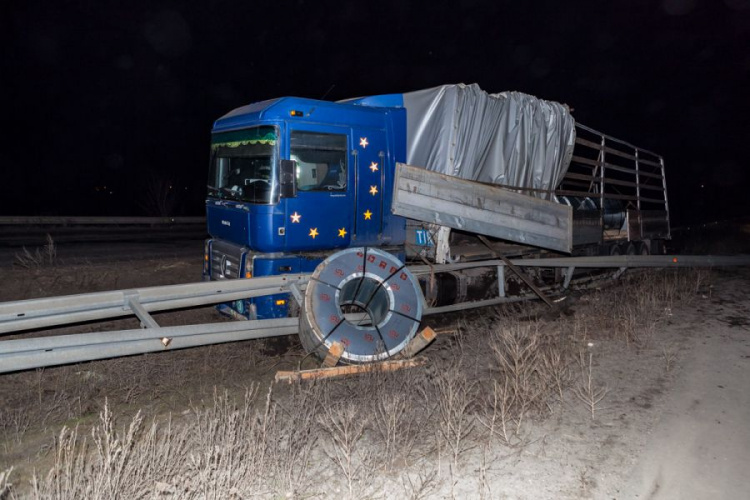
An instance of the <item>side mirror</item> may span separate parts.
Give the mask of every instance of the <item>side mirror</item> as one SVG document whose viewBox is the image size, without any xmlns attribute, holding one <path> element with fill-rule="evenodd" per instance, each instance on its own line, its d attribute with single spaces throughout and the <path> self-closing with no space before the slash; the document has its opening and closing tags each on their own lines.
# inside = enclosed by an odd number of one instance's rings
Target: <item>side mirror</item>
<svg viewBox="0 0 750 500">
<path fill-rule="evenodd" d="M 280 196 L 283 198 L 293 198 L 297 196 L 296 175 L 296 161 L 292 160 L 286 160 L 282 159 L 280 162 Z"/>
</svg>

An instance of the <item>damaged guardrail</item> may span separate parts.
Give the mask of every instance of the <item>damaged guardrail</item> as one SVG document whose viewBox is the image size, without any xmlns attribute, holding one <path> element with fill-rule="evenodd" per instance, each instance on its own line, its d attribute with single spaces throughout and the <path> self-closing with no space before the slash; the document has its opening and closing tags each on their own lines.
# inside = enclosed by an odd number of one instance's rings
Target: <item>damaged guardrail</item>
<svg viewBox="0 0 750 500">
<path fill-rule="evenodd" d="M 291 293 L 299 303 L 302 299 L 302 290 L 310 279 L 310 274 L 289 274 L 248 279 L 224 280 L 83 294 L 0 303 L 0 335 L 61 325 L 135 315 L 144 327 L 139 329 L 0 340 L 0 373 L 71 363 L 228 342 L 294 334 L 299 332 L 299 318 L 220 322 L 196 325 L 161 327 L 149 312 L 192 307 L 281 293 Z M 481 261 L 426 266 L 409 266 L 410 272 L 416 275 L 482 266 L 497 266 L 499 279 L 504 275 L 506 267 L 532 267 L 563 268 L 564 282 L 558 292 L 569 288 L 575 268 L 619 268 L 619 274 L 629 267 L 714 267 L 750 265 L 750 256 L 646 256 L 625 255 L 614 256 L 570 257 Z M 498 279 L 498 298 L 438 307 L 424 307 L 424 315 L 442 313 L 534 298 L 533 294 L 506 298 L 503 280 Z M 547 289 L 538 289 L 537 294 L 547 293 Z"/>
<path fill-rule="evenodd" d="M 184 326 L 160 327 L 149 312 L 191 307 L 286 292 L 294 292 L 307 281 L 307 275 L 298 274 L 239 280 L 228 280 L 83 294 L 0 303 L 0 333 L 13 333 L 32 329 L 135 315 L 141 322 L 143 329 L 137 329 L 6 340 L 0 341 L 0 373 L 78 362 L 228 342 L 294 334 L 298 332 L 298 318 L 288 318 L 235 322 L 223 322 Z"/>
<path fill-rule="evenodd" d="M 147 326 L 154 326 L 148 312 L 199 306 L 279 293 L 289 292 L 290 283 L 303 284 L 309 275 L 301 274 L 284 275 L 238 280 L 226 280 L 83 294 L 17 301 L 0 303 L 0 334 L 94 320 L 100 320 L 132 315 L 136 315 Z"/>
<path fill-rule="evenodd" d="M 194 347 L 213 344 L 296 334 L 298 330 L 298 318 L 282 318 L 278 319 L 239 322 L 235 321 L 196 325 L 165 327 L 54 336 L 28 339 L 19 339 L 0 341 L 0 373 L 50 366 L 109 358 Z"/>
</svg>

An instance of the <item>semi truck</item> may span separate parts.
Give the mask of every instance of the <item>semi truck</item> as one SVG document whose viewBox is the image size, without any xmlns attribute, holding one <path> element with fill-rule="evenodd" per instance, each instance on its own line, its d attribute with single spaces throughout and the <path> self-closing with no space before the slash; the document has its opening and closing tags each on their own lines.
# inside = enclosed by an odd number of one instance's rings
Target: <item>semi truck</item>
<svg viewBox="0 0 750 500">
<path fill-rule="evenodd" d="M 351 350 L 350 362 L 368 361 L 397 353 L 414 334 L 422 306 L 482 304 L 525 294 L 524 286 L 552 286 L 572 278 L 563 271 L 535 268 L 523 277 L 491 263 L 506 258 L 541 259 L 555 257 L 661 253 L 670 235 L 669 210 L 663 157 L 575 122 L 568 106 L 518 92 L 486 93 L 476 85 L 456 84 L 400 94 L 376 95 L 333 102 L 286 96 L 240 107 L 219 118 L 213 125 L 206 211 L 209 239 L 205 241 L 204 280 L 227 280 L 296 273 L 314 273 L 305 295 L 284 293 L 223 303 L 219 310 L 242 319 L 267 319 L 301 315 L 300 335 L 306 348 L 322 356 L 335 337 Z M 431 272 L 412 273 L 414 266 L 427 266 Z M 329 327 L 324 326 L 323 316 L 332 318 Z"/>
</svg>

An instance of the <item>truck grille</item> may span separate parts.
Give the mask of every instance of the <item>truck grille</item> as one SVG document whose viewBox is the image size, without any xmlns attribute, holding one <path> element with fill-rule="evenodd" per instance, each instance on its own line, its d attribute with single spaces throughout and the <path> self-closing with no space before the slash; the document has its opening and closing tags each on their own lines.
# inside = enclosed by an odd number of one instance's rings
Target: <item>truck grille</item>
<svg viewBox="0 0 750 500">
<path fill-rule="evenodd" d="M 234 244 L 214 240 L 211 247 L 211 276 L 213 280 L 228 279 L 236 279 L 240 277 L 240 269 L 242 258 L 245 248 Z"/>
</svg>

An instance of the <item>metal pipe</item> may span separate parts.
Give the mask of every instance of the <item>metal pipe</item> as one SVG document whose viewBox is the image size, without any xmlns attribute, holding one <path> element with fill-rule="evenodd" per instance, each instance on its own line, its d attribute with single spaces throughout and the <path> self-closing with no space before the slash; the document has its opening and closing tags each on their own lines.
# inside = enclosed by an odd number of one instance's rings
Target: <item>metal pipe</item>
<svg viewBox="0 0 750 500">
<path fill-rule="evenodd" d="M 289 291 L 290 282 L 301 283 L 306 282 L 308 275 L 300 274 L 290 275 L 283 275 L 246 279 L 213 281 L 207 282 L 84 294 L 0 303 L 0 333 L 5 333 L 64 324 L 126 316 L 134 314 L 128 303 L 129 298 L 135 296 L 144 310 L 149 312 L 197 306 L 279 293 Z"/>
<path fill-rule="evenodd" d="M 0 333 L 7 333 L 67 324 L 109 319 L 132 315 L 133 312 L 120 306 L 68 313 L 60 312 L 43 316 L 27 318 L 19 318 L 0 321 Z M 144 309 L 148 311 L 158 311 L 184 308 L 243 299 L 272 294 L 286 291 L 282 289 L 274 288 L 272 289 L 264 289 L 248 292 L 237 292 L 210 297 L 204 297 L 188 299 L 166 301 L 144 305 Z"/>
<path fill-rule="evenodd" d="M 298 326 L 298 318 L 280 318 L 278 319 L 243 321 L 224 321 L 215 323 L 181 326 L 162 327 L 157 330 L 151 329 L 136 329 L 50 336 L 51 337 L 25 338 L 0 341 L 0 360 L 8 354 L 73 347 L 90 346 L 101 344 L 128 342 L 139 340 L 185 337 L 193 335 L 227 333 L 233 332 L 284 329 L 293 329 L 295 334 Z"/>
<path fill-rule="evenodd" d="M 637 148 L 634 145 L 620 139 L 618 139 L 598 131 L 592 128 L 586 126 L 576 121 L 575 127 L 581 129 L 618 143 L 622 144 L 628 147 Z M 642 151 L 650 154 L 656 157 L 661 158 L 661 156 L 651 151 L 642 148 L 638 148 Z"/>
<path fill-rule="evenodd" d="M 179 334 L 179 330 L 187 327 L 167 327 L 156 330 L 135 330 L 109 333 L 124 339 L 132 335 L 132 340 L 109 341 L 97 343 L 92 341 L 102 339 L 107 333 L 81 334 L 91 338 L 88 344 L 66 345 L 39 350 L 19 350 L 6 354 L 0 355 L 0 373 L 109 358 L 201 346 L 206 345 L 294 334 L 298 331 L 297 318 L 288 318 L 284 320 L 294 320 L 294 324 L 253 329 L 247 329 L 247 325 L 242 322 L 232 324 L 245 327 L 245 329 L 229 329 L 225 331 L 216 331 L 217 324 L 192 325 L 191 335 Z M 50 337 L 55 342 L 64 341 L 66 336 Z M 23 339 L 23 343 L 29 344 L 30 340 L 47 340 L 45 339 Z M 138 338 L 141 334 L 150 334 L 151 338 Z M 2 341 L 1 345 L 17 341 Z M 80 335 L 78 339 L 72 342 L 81 342 Z"/>
<path fill-rule="evenodd" d="M 512 259 L 511 263 L 519 267 L 559 267 L 566 268 L 570 266 L 588 268 L 652 267 L 663 268 L 743 266 L 750 266 L 750 255 L 724 256 L 665 255 L 622 255 L 618 256 L 564 257 L 554 258 L 524 259 Z M 445 272 L 482 267 L 499 266 L 505 265 L 502 260 L 491 260 L 461 263 L 410 266 L 409 270 L 416 275 L 422 275 L 434 272 Z"/>
<path fill-rule="evenodd" d="M 469 309 L 509 303 L 519 302 L 540 298 L 534 294 L 529 294 L 524 296 L 512 297 L 501 297 L 471 302 L 466 302 L 430 308 L 428 308 L 423 312 L 423 316 L 428 315 L 466 310 Z"/>
</svg>

